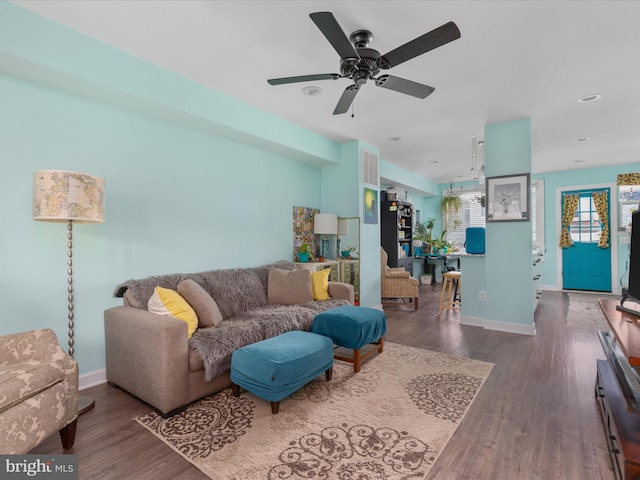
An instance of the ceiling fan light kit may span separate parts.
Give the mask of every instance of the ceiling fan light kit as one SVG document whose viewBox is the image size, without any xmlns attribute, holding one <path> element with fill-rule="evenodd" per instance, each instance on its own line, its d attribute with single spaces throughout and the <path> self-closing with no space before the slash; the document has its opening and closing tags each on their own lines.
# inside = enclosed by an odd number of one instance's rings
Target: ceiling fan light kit
<svg viewBox="0 0 640 480">
<path fill-rule="evenodd" d="M 356 30 L 348 38 L 331 12 L 314 12 L 309 16 L 340 56 L 340 73 L 329 73 L 277 78 L 268 80 L 269 85 L 276 85 L 321 80 L 336 80 L 342 78 L 349 78 L 354 83 L 345 89 L 334 110 L 333 115 L 343 114 L 348 111 L 362 85 L 366 84 L 369 80 L 373 80 L 376 86 L 422 99 L 430 95 L 435 89 L 430 86 L 388 74 L 378 76 L 381 70 L 387 70 L 436 48 L 460 38 L 460 31 L 454 22 L 449 22 L 383 55 L 368 46 L 374 36 L 369 30 Z"/>
</svg>

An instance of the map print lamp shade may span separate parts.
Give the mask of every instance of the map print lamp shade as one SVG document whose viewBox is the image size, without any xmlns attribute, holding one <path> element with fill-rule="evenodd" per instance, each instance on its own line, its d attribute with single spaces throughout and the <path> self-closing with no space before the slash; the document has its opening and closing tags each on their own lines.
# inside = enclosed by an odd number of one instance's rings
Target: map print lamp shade
<svg viewBox="0 0 640 480">
<path fill-rule="evenodd" d="M 64 222 L 72 221 L 78 223 L 102 223 L 104 218 L 104 179 L 99 177 L 76 172 L 59 170 L 40 170 L 33 173 L 33 220 Z"/>
<path fill-rule="evenodd" d="M 68 272 L 68 317 L 69 355 L 74 358 L 74 321 L 73 258 L 73 223 L 102 223 L 104 219 L 104 178 L 76 172 L 60 170 L 40 170 L 33 173 L 33 219 L 38 221 L 61 222 L 67 222 Z M 79 414 L 83 413 L 94 406 L 94 400 L 88 397 L 81 396 L 78 401 Z"/>
</svg>

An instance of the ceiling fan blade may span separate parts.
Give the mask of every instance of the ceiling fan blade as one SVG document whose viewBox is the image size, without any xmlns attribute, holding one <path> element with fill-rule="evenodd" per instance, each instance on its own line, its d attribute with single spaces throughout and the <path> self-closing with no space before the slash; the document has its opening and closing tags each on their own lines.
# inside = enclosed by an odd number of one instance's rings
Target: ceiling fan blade
<svg viewBox="0 0 640 480">
<path fill-rule="evenodd" d="M 343 93 L 334 110 L 333 115 L 343 114 L 347 112 L 360 88 L 360 85 L 353 84 L 346 88 Z"/>
<path fill-rule="evenodd" d="M 310 17 L 334 48 L 342 59 L 351 58 L 359 59 L 359 56 L 355 49 L 331 12 L 316 12 L 310 14 Z"/>
<path fill-rule="evenodd" d="M 388 69 L 443 45 L 460 38 L 461 34 L 457 26 L 454 22 L 451 21 L 381 56 L 378 60 L 378 66 L 383 69 Z"/>
<path fill-rule="evenodd" d="M 376 78 L 375 83 L 377 86 L 423 99 L 430 95 L 436 88 L 391 75 L 384 75 Z"/>
<path fill-rule="evenodd" d="M 267 80 L 270 85 L 277 85 L 310 81 L 319 80 L 334 80 L 338 79 L 342 77 L 340 74 L 332 73 L 326 74 L 318 74 L 298 76 L 291 77 L 287 77 L 272 79 Z"/>
</svg>

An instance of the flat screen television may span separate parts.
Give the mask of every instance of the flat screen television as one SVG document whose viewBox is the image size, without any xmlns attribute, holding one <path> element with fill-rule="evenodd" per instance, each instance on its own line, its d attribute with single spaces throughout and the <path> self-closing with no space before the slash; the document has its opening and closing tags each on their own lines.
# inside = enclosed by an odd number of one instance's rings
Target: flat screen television
<svg viewBox="0 0 640 480">
<path fill-rule="evenodd" d="M 640 316 L 640 209 L 632 214 L 631 230 L 629 268 L 629 275 L 628 288 L 622 288 L 622 299 L 616 309 L 635 315 Z"/>
</svg>

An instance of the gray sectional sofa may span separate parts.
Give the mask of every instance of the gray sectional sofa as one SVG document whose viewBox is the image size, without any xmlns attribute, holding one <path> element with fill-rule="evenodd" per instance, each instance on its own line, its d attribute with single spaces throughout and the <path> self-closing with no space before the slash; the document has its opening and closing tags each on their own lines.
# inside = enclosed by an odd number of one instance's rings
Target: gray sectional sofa
<svg viewBox="0 0 640 480">
<path fill-rule="evenodd" d="M 314 317 L 319 312 L 342 305 L 353 304 L 354 294 L 352 285 L 336 282 L 328 282 L 329 300 L 299 302 L 302 298 L 294 293 L 301 281 L 290 285 L 293 293 L 275 296 L 269 291 L 270 270 L 295 272 L 295 264 L 283 261 L 275 264 L 252 268 L 214 270 L 189 274 L 172 274 L 127 281 L 117 287 L 114 296 L 123 298 L 124 305 L 107 309 L 104 314 L 107 381 L 122 388 L 154 407 L 164 416 L 173 415 L 194 401 L 230 386 L 229 368 L 233 351 L 246 345 L 293 330 L 309 330 Z M 158 315 L 147 310 L 147 304 L 157 286 L 179 291 L 189 278 L 194 281 L 212 298 L 221 318 L 218 324 L 201 324 L 189 340 L 187 331 L 187 323 L 172 316 Z"/>
</svg>

